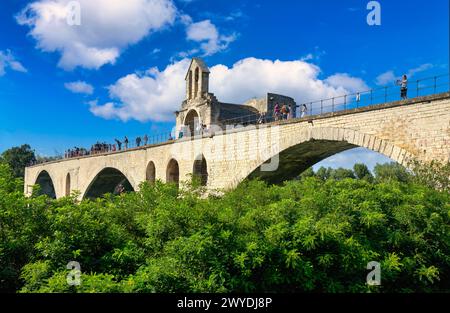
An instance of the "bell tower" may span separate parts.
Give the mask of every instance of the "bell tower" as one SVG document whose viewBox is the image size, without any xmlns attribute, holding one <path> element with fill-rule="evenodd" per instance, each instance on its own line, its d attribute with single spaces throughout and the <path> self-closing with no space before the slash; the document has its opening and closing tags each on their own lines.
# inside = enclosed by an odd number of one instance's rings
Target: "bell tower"
<svg viewBox="0 0 450 313">
<path fill-rule="evenodd" d="M 186 82 L 186 99 L 189 103 L 193 100 L 205 99 L 207 94 L 209 93 L 209 76 L 210 72 L 208 68 L 202 59 L 198 58 L 193 58 L 191 62 L 190 66 L 185 78 Z"/>
</svg>

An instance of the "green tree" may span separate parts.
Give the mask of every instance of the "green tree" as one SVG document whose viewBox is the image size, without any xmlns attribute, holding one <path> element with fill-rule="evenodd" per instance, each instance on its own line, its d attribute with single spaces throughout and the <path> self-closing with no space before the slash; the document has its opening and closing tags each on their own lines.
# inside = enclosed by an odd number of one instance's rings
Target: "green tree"
<svg viewBox="0 0 450 313">
<path fill-rule="evenodd" d="M 405 167 L 395 162 L 390 162 L 392 163 L 378 164 L 374 167 L 375 176 L 378 181 L 393 180 L 404 182 L 408 182 L 411 178 L 411 174 L 407 171 Z"/>
<path fill-rule="evenodd" d="M 355 177 L 355 175 L 351 169 L 339 168 L 335 169 L 334 168 L 331 172 L 330 178 L 332 178 L 336 180 L 340 180 L 348 178 L 354 179 Z"/>
<path fill-rule="evenodd" d="M 450 193 L 450 161 L 445 164 L 440 163 L 433 160 L 433 161 L 429 163 L 419 162 L 413 162 L 409 165 L 413 170 L 414 175 L 413 175 L 412 179 L 418 183 L 425 185 L 431 188 L 440 190 L 445 191 Z"/>
<path fill-rule="evenodd" d="M 34 152 L 28 144 L 25 144 L 19 147 L 14 147 L 3 152 L 0 159 L 7 163 L 11 168 L 15 177 L 24 177 L 25 167 L 29 166 L 31 162 L 36 162 L 36 157 Z"/>
<path fill-rule="evenodd" d="M 356 163 L 353 168 L 353 171 L 357 179 L 364 179 L 370 181 L 374 180 L 373 179 L 373 176 L 366 165 L 361 163 Z"/>
<path fill-rule="evenodd" d="M 317 170 L 316 175 L 317 177 L 323 180 L 326 180 L 330 178 L 332 173 L 333 169 L 329 167 L 327 168 L 326 168 L 322 166 Z"/>
<path fill-rule="evenodd" d="M 309 168 L 300 174 L 301 179 L 302 178 L 313 177 L 316 175 L 312 167 Z"/>
<path fill-rule="evenodd" d="M 8 165 L 0 164 L 0 291 L 39 292 L 343 292 L 450 292 L 450 260 L 448 256 L 450 245 L 449 193 L 438 188 L 433 188 L 414 179 L 404 182 L 393 179 L 368 181 L 355 179 L 325 180 L 309 177 L 272 186 L 257 180 L 244 182 L 233 191 L 205 196 L 193 184 L 179 188 L 173 184 L 143 183 L 137 192 L 116 196 L 109 194 L 100 199 L 77 201 L 76 195 L 55 200 L 44 195 L 27 198 L 23 195 L 23 180 L 14 178 Z M 371 261 L 381 262 L 383 285 L 374 287 L 366 285 L 367 265 Z M 66 281 L 68 261 L 78 261 L 81 265 L 81 286 L 69 286 Z"/>
</svg>

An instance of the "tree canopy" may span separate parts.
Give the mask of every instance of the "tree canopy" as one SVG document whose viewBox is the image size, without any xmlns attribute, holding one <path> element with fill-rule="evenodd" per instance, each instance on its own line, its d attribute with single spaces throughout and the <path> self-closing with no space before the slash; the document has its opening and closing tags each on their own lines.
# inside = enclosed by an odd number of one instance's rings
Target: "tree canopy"
<svg viewBox="0 0 450 313">
<path fill-rule="evenodd" d="M 10 167 L 15 177 L 24 177 L 25 173 L 25 167 L 29 166 L 31 163 L 36 161 L 36 157 L 34 152 L 28 144 L 25 144 L 19 147 L 14 147 L 7 150 L 2 153 L 0 157 L 0 161 L 6 162 Z"/>
<path fill-rule="evenodd" d="M 81 201 L 76 200 L 77 194 L 57 200 L 36 193 L 28 199 L 23 194 L 22 179 L 14 179 L 14 173 L 7 164 L 0 164 L 0 291 L 19 292 L 306 292 L 423 292 L 450 291 L 450 235 L 449 228 L 450 196 L 448 192 L 413 179 L 401 179 L 396 175 L 371 180 L 341 177 L 325 179 L 318 175 L 312 175 L 277 186 L 270 186 L 260 181 L 246 181 L 234 190 L 221 195 L 204 196 L 194 185 L 179 189 L 173 185 L 158 182 L 153 185 L 143 183 L 138 192 Z M 367 263 L 375 260 L 381 264 L 381 286 L 366 285 Z M 78 261 L 81 266 L 81 284 L 75 287 L 67 283 L 69 261 Z M 358 169 L 356 177 L 365 171 Z"/>
</svg>

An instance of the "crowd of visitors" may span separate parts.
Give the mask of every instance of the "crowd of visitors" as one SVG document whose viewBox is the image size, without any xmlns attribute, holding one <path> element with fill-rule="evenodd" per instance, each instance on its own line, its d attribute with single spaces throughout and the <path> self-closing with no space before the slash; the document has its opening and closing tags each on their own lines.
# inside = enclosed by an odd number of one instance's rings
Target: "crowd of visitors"
<svg viewBox="0 0 450 313">
<path fill-rule="evenodd" d="M 75 147 L 66 151 L 65 152 L 65 158 L 73 158 L 85 156 L 90 155 L 100 154 L 119 151 L 126 150 L 132 147 L 129 140 L 126 135 L 123 140 L 115 139 L 115 144 L 109 144 L 105 142 L 98 142 L 91 146 L 90 150 L 83 148 Z M 135 147 L 147 146 L 149 143 L 149 138 L 147 134 L 142 137 L 138 136 L 135 140 Z"/>
<path fill-rule="evenodd" d="M 293 118 L 296 116 L 295 113 L 297 106 L 298 105 L 294 105 L 290 104 L 289 105 L 276 103 L 273 110 L 273 117 L 275 121 L 285 120 Z M 306 112 L 306 105 L 303 105 L 301 110 L 302 116 L 300 117 L 303 117 Z M 262 123 L 261 119 L 257 122 Z"/>
</svg>

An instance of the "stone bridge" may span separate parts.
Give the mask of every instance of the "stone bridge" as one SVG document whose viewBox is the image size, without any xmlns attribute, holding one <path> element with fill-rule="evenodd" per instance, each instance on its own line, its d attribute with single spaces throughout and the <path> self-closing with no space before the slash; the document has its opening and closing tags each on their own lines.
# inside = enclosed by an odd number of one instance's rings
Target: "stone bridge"
<svg viewBox="0 0 450 313">
<path fill-rule="evenodd" d="M 61 160 L 26 168 L 25 181 L 25 193 L 30 194 L 35 183 L 41 185 L 42 192 L 57 198 L 64 197 L 76 190 L 81 192 L 80 198 L 93 198 L 108 192 L 113 192 L 121 185 L 127 190 L 138 190 L 139 184 L 145 181 L 153 182 L 157 180 L 178 183 L 191 179 L 193 175 L 201 178 L 201 182 L 209 189 L 231 189 L 248 177 L 261 177 L 266 180 L 275 183 L 295 177 L 312 165 L 339 152 L 356 147 L 363 147 L 382 154 L 401 164 L 407 166 L 409 160 L 414 159 L 425 161 L 435 160 L 448 163 L 450 156 L 450 92 L 319 115 L 245 127 L 213 132 L 208 136 L 188 137 L 160 144 L 110 153 Z"/>
</svg>

